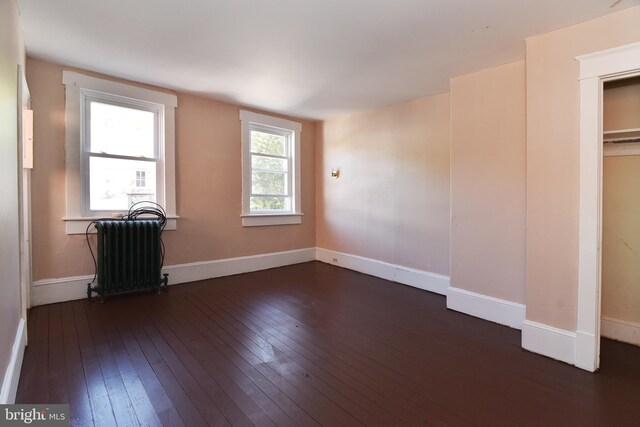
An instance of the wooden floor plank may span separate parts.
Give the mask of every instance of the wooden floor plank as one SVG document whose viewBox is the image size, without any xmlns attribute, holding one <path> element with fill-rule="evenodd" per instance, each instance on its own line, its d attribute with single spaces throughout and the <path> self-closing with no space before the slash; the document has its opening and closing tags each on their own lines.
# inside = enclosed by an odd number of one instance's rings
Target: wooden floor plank
<svg viewBox="0 0 640 427">
<path fill-rule="evenodd" d="M 640 426 L 640 348 L 603 339 L 601 349 L 601 369 L 593 374 L 521 349 L 519 331 L 447 310 L 444 297 L 317 262 L 313 262 L 172 287 L 170 293 L 111 296 L 102 304 L 77 301 L 30 309 L 27 322 L 29 338 L 16 399 L 17 403 L 70 403 L 72 426 L 160 425 L 164 426 L 247 425 L 283 426 L 392 425 L 535 425 Z"/>
<path fill-rule="evenodd" d="M 297 351 L 293 348 L 288 346 L 283 340 L 278 340 L 269 329 L 255 324 L 261 320 L 235 312 L 227 306 L 228 313 L 232 322 L 237 322 L 239 318 L 243 318 L 242 323 L 247 327 L 244 331 L 245 335 L 251 336 L 253 341 L 257 343 L 269 354 L 275 348 L 285 357 L 300 367 L 298 372 L 305 376 L 313 387 L 352 414 L 363 423 L 369 425 L 376 422 L 391 422 L 394 416 L 373 400 L 360 386 L 348 381 L 348 376 L 333 375 L 327 368 L 324 363 L 317 364 L 308 359 L 301 351 Z M 207 306 L 210 310 L 212 303 L 207 302 Z M 407 423 L 408 419 L 403 421 Z"/>
<path fill-rule="evenodd" d="M 255 334 L 246 333 L 246 327 L 233 319 L 234 324 L 232 328 L 236 329 L 236 337 L 251 354 L 243 353 L 243 357 L 248 357 L 252 364 L 261 369 L 264 374 L 284 388 L 291 386 L 297 391 L 288 391 L 290 397 L 297 393 L 304 395 L 305 399 L 299 401 L 306 411 L 322 424 L 329 425 L 337 423 L 342 419 L 346 419 L 351 423 L 358 423 L 357 418 L 345 411 L 342 407 L 331 400 L 314 386 L 311 385 L 310 378 L 303 369 L 280 352 L 273 353 L 278 350 L 269 345 L 265 346 L 261 337 Z M 340 396 L 331 396 L 341 401 Z"/>
<path fill-rule="evenodd" d="M 338 354 L 336 345 L 325 351 L 310 342 L 299 338 L 304 329 L 299 327 L 301 323 L 295 325 L 295 329 L 284 335 L 276 326 L 264 324 L 262 330 L 271 337 L 293 351 L 292 356 L 311 368 L 305 361 L 313 361 L 323 369 L 334 373 L 333 375 L 346 381 L 353 379 L 350 383 L 356 386 L 358 390 L 383 408 L 402 408 L 403 412 L 395 417 L 407 424 L 415 420 L 432 423 L 445 422 L 450 423 L 460 419 L 455 413 L 447 412 L 441 407 L 437 407 L 426 402 L 422 402 L 427 409 L 415 407 L 411 402 L 412 397 L 410 393 L 405 393 L 400 382 L 396 384 L 385 381 L 385 373 L 378 369 L 371 370 L 368 375 L 362 375 L 360 371 L 361 360 L 348 364 L 341 364 L 341 358 L 349 360 L 349 356 L 344 353 Z M 261 313 L 260 318 L 252 317 L 256 322 L 266 321 L 268 316 L 257 309 L 256 313 Z M 391 395 L 380 394 L 380 390 L 393 390 L 397 391 Z M 303 359 L 296 358 L 296 353 L 300 355 Z M 324 357 L 316 357 L 319 353 Z M 217 304 L 222 303 L 219 298 Z M 270 344 L 275 341 L 269 339 Z M 292 335 L 297 339 L 291 339 Z"/>
<path fill-rule="evenodd" d="M 143 327 L 135 332 L 139 342 L 147 337 L 162 359 L 162 363 L 157 363 L 153 365 L 155 371 L 166 380 L 169 380 L 168 372 L 162 370 L 165 365 L 178 381 L 207 423 L 211 425 L 229 425 L 230 421 L 237 419 L 239 424 L 250 424 L 248 420 L 240 413 L 229 411 L 228 398 L 222 403 L 216 400 L 219 394 L 219 389 L 209 390 L 203 387 L 204 382 L 196 375 L 200 372 L 194 368 L 192 355 L 176 353 L 151 323 L 149 318 L 143 318 L 141 313 L 135 311 L 136 322 Z M 231 419 L 223 414 L 223 408 Z M 126 304 L 129 309 L 138 309 Z"/>
<path fill-rule="evenodd" d="M 180 426 L 184 424 L 177 410 L 156 376 L 140 348 L 134 340 L 130 331 L 122 327 L 124 321 L 122 312 L 118 310 L 108 310 L 104 311 L 101 320 L 114 351 L 120 355 L 118 366 L 137 413 L 142 425 L 145 418 L 150 425 L 175 426 Z M 152 407 L 155 415 L 148 413 Z M 116 327 L 119 321 L 122 328 Z M 203 421 L 200 417 L 199 421 Z"/>
<path fill-rule="evenodd" d="M 144 388 L 139 378 L 127 351 L 121 340 L 118 332 L 113 325 L 110 313 L 106 310 L 92 311 L 89 317 L 89 322 L 95 326 L 95 339 L 107 342 L 110 354 L 117 366 L 120 378 L 138 421 L 142 425 L 156 426 L 162 424 L 156 414 L 155 409 Z"/>
<path fill-rule="evenodd" d="M 163 304 L 155 313 L 154 318 L 161 322 L 160 327 L 163 329 L 170 328 L 182 342 L 196 357 L 201 366 L 226 390 L 233 393 L 232 397 L 243 410 L 256 425 L 261 424 L 265 415 L 277 425 L 296 425 L 293 421 L 272 399 L 240 369 L 228 360 L 226 356 L 215 347 L 207 338 L 200 328 L 201 324 L 191 321 L 192 316 L 188 317 L 181 316 L 185 309 L 193 314 L 193 308 L 183 306 L 176 303 L 176 299 L 172 299 L 170 304 Z M 173 307 L 179 308 L 177 314 L 173 315 L 175 311 Z M 260 412 L 255 410 L 260 407 Z"/>
<path fill-rule="evenodd" d="M 142 380 L 145 387 L 152 386 L 156 393 L 161 393 L 160 387 L 170 400 L 171 406 L 175 407 L 180 421 L 176 421 L 178 425 L 183 420 L 188 426 L 201 426 L 208 425 L 192 400 L 182 387 L 177 379 L 166 365 L 160 354 L 140 326 L 139 322 L 128 312 L 119 310 L 119 316 L 115 319 L 118 329 L 133 363 Z M 172 418 L 171 413 L 167 417 Z"/>
<path fill-rule="evenodd" d="M 60 305 L 64 346 L 65 364 L 65 379 L 69 401 L 74 403 L 70 407 L 70 424 L 74 426 L 89 426 L 93 425 L 93 420 L 92 411 L 86 384 L 76 329 L 72 305 L 74 303 L 65 303 Z"/>
<path fill-rule="evenodd" d="M 48 351 L 49 356 L 48 377 L 49 401 L 56 403 L 63 403 L 69 401 L 67 388 L 65 355 L 61 309 L 61 305 L 52 305 L 49 312 Z"/>
<path fill-rule="evenodd" d="M 117 426 L 111 404 L 96 352 L 90 333 L 85 314 L 83 302 L 76 302 L 71 305 L 73 311 L 76 330 L 85 380 L 91 408 L 94 423 L 97 427 L 104 426 Z"/>
<path fill-rule="evenodd" d="M 186 302 L 183 309 L 188 309 L 192 316 L 189 317 L 192 321 L 193 326 L 198 329 L 213 347 L 222 354 L 224 354 L 230 362 L 236 366 L 279 407 L 288 415 L 295 425 L 312 425 L 316 422 L 286 394 L 286 391 L 281 390 L 257 369 L 241 357 L 244 350 L 238 350 L 241 346 L 229 336 L 225 337 L 225 332 L 221 326 L 205 313 L 200 311 L 197 305 L 189 306 Z M 283 425 L 282 421 L 277 424 Z"/>
</svg>

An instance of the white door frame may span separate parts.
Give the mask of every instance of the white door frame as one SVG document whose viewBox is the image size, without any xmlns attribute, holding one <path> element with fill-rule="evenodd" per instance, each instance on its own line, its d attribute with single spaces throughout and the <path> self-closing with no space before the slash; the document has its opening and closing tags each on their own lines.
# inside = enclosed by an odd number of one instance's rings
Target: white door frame
<svg viewBox="0 0 640 427">
<path fill-rule="evenodd" d="M 25 156 L 24 152 L 25 148 L 24 139 L 25 127 L 25 111 L 30 109 L 31 98 L 23 67 L 18 64 L 18 180 L 19 202 L 20 273 L 21 293 L 21 310 L 23 319 L 27 321 L 27 310 L 31 305 L 32 266 L 31 261 L 32 254 L 31 247 L 31 170 L 24 165 Z"/>
<path fill-rule="evenodd" d="M 576 339 L 575 344 L 575 366 L 592 372 L 598 369 L 600 356 L 601 258 L 602 194 L 602 98 L 604 82 L 625 78 L 640 74 L 640 42 L 603 51 L 576 57 L 580 64 L 580 184 L 578 301 Z"/>
</svg>

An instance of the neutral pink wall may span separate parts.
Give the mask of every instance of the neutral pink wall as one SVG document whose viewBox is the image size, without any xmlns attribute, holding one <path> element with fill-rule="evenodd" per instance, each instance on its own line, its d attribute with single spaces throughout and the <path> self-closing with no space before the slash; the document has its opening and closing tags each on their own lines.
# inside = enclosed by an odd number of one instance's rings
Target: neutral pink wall
<svg viewBox="0 0 640 427">
<path fill-rule="evenodd" d="M 302 224 L 265 227 L 241 227 L 241 151 L 239 106 L 178 92 L 178 107 L 176 111 L 176 181 L 178 221 L 177 231 L 166 231 L 164 235 L 167 253 L 165 263 L 169 265 L 290 250 L 315 246 L 315 122 L 295 119 L 302 123 L 302 208 L 304 215 Z M 83 235 L 65 235 L 65 169 L 64 88 L 62 84 L 62 66 L 29 59 L 27 76 L 32 95 L 35 120 L 34 129 L 36 167 L 33 172 L 33 260 L 34 280 L 92 274 L 93 266 Z"/>
<path fill-rule="evenodd" d="M 445 275 L 449 275 L 449 94 L 445 93 L 346 117 L 325 121 L 317 135 L 317 246 Z M 340 168 L 340 177 L 336 179 L 330 177 L 330 168 Z"/>
<path fill-rule="evenodd" d="M 527 233 L 526 258 L 527 262 L 526 291 L 527 319 L 567 330 L 576 330 L 578 259 L 579 193 L 579 65 L 576 56 L 640 41 L 640 6 L 594 20 L 528 39 L 526 45 L 527 99 Z"/>
<path fill-rule="evenodd" d="M 525 65 L 523 60 L 451 79 L 451 286 L 518 303 L 525 303 L 525 224 L 526 202 L 526 128 Z"/>
<path fill-rule="evenodd" d="M 18 76 L 17 67 L 25 63 L 24 43 L 20 26 L 19 13 L 14 0 L 0 1 L 0 201 L 0 365 L 0 378 L 4 379 L 4 374 L 9 362 L 21 314 L 21 305 L 19 245 L 19 219 L 18 176 L 18 140 L 18 96 Z"/>
</svg>

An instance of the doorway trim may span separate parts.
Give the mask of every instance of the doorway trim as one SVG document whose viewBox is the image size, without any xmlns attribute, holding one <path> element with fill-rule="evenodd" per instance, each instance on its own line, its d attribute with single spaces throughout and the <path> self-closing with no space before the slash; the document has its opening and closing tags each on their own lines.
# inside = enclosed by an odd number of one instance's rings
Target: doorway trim
<svg viewBox="0 0 640 427">
<path fill-rule="evenodd" d="M 640 75 L 640 42 L 576 57 L 580 66 L 580 169 L 579 248 L 578 296 L 577 325 L 575 347 L 575 366 L 592 372 L 598 369 L 600 356 L 601 265 L 602 217 L 602 135 L 603 127 L 602 108 L 603 82 Z"/>
</svg>

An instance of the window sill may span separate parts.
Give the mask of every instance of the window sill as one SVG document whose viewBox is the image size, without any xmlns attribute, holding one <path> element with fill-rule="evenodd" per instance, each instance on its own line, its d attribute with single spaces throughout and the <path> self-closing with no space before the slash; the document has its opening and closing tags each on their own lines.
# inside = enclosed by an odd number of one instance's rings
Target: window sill
<svg viewBox="0 0 640 427">
<path fill-rule="evenodd" d="M 289 213 L 285 214 L 250 214 L 242 215 L 242 225 L 245 227 L 261 226 L 280 225 L 301 224 L 302 220 L 302 213 Z"/>
<path fill-rule="evenodd" d="M 74 217 L 72 218 L 67 217 L 63 218 L 66 224 L 66 235 L 81 234 L 85 234 L 90 223 L 95 220 L 105 218 L 107 217 L 93 217 L 89 218 L 85 217 Z M 177 220 L 180 216 L 172 215 L 167 215 L 167 223 L 164 230 L 177 230 Z M 96 229 L 92 226 L 89 230 L 89 233 L 93 234 L 96 233 Z M 112 219 L 119 219 L 116 215 Z"/>
</svg>

